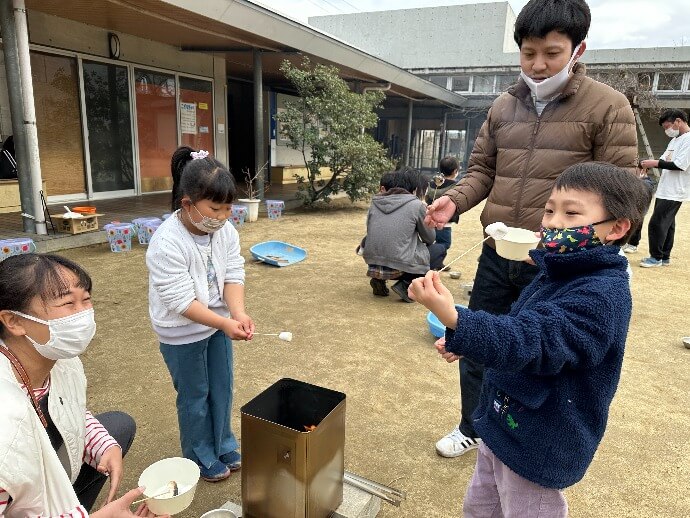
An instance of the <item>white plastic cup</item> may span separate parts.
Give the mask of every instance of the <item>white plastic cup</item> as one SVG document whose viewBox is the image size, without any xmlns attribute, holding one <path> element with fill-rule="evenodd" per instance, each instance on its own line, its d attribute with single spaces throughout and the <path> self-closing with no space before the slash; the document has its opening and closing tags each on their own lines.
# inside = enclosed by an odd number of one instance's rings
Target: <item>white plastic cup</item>
<svg viewBox="0 0 690 518">
<path fill-rule="evenodd" d="M 167 514 L 174 515 L 186 510 L 193 500 L 197 484 L 200 477 L 200 469 L 196 463 L 186 458 L 175 457 L 163 459 L 151 465 L 143 471 L 138 481 L 138 486 L 145 486 L 144 496 L 148 497 L 159 493 L 171 481 L 175 481 L 181 493 L 177 496 L 165 498 L 151 498 L 146 502 L 150 511 L 157 515 Z"/>
<path fill-rule="evenodd" d="M 522 261 L 529 258 L 529 251 L 536 248 L 541 239 L 536 236 L 534 231 L 513 227 L 508 227 L 508 231 L 503 239 L 495 240 L 497 254 L 502 257 L 509 260 Z"/>
</svg>

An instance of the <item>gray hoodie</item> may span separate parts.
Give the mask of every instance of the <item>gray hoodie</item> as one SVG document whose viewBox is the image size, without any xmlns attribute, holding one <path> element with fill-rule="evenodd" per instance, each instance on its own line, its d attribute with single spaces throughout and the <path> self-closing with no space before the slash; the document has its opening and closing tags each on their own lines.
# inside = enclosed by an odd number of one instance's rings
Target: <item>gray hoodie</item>
<svg viewBox="0 0 690 518">
<path fill-rule="evenodd" d="M 420 199 L 411 194 L 374 195 L 367 219 L 367 234 L 364 248 L 363 257 L 367 264 L 384 266 L 409 273 L 424 274 L 430 269 L 430 256 L 427 246 L 435 241 L 435 230 L 425 226 L 423 221 L 426 213 L 426 206 Z"/>
</svg>

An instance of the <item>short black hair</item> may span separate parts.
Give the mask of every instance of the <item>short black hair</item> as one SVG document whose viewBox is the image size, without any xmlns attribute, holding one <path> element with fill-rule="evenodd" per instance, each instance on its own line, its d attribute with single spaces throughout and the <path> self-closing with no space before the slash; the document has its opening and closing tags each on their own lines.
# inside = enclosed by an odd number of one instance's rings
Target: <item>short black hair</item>
<svg viewBox="0 0 690 518">
<path fill-rule="evenodd" d="M 601 196 L 603 205 L 611 218 L 618 219 L 622 218 L 630 220 L 631 226 L 627 234 L 612 244 L 621 245 L 627 243 L 631 235 L 642 225 L 644 217 L 651 201 L 651 194 L 644 182 L 626 170 L 608 163 L 598 162 L 587 162 L 570 166 L 558 177 L 554 186 L 555 190 L 572 189 L 595 193 Z"/>
<path fill-rule="evenodd" d="M 180 209 L 182 196 L 188 196 L 193 203 L 203 199 L 208 199 L 216 203 L 232 203 L 236 195 L 236 186 L 233 176 L 223 164 L 210 155 L 199 159 L 194 159 L 190 154 L 195 150 L 186 146 L 181 146 L 173 153 L 171 161 L 171 172 L 173 177 L 172 206 L 172 211 Z"/>
<path fill-rule="evenodd" d="M 556 31 L 565 35 L 571 40 L 573 50 L 586 38 L 591 24 L 591 15 L 589 6 L 585 0 L 530 0 L 520 12 L 515 22 L 514 39 L 520 49 L 525 38 L 544 38 L 550 31 Z"/>
<path fill-rule="evenodd" d="M 420 198 L 423 196 L 425 191 L 427 182 L 423 176 L 418 170 L 408 166 L 403 166 L 402 168 L 394 172 L 391 188 L 392 189 L 398 188 L 408 192 Z"/>
<path fill-rule="evenodd" d="M 459 169 L 459 163 L 456 157 L 450 156 L 446 156 L 440 160 L 439 165 L 439 169 L 441 173 L 445 176 L 449 176 L 455 172 Z"/>
<path fill-rule="evenodd" d="M 395 181 L 394 176 L 396 173 L 396 171 L 390 171 L 383 174 L 380 180 L 380 187 L 384 188 L 386 191 L 393 187 L 394 181 Z"/>
<path fill-rule="evenodd" d="M 687 123 L 688 121 L 688 117 L 685 111 L 677 109 L 668 109 L 663 112 L 659 118 L 659 126 L 663 126 L 663 122 L 673 122 L 679 118 L 683 121 Z"/>
<path fill-rule="evenodd" d="M 71 288 L 66 283 L 62 271 L 67 270 L 76 276 L 76 286 L 90 292 L 92 291 L 92 280 L 88 273 L 78 264 L 64 257 L 53 254 L 43 254 L 29 253 L 9 257 L 0 263 L 0 310 L 8 310 L 26 313 L 31 301 L 38 296 L 44 304 L 62 296 Z M 0 324 L 0 336 L 4 336 L 5 327 Z"/>
</svg>

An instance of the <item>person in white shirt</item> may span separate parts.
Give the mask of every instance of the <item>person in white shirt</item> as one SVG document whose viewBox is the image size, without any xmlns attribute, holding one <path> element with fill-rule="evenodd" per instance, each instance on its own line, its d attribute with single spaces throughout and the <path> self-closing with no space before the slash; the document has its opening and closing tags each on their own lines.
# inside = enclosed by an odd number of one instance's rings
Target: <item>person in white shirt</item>
<svg viewBox="0 0 690 518">
<path fill-rule="evenodd" d="M 146 256 L 146 262 L 149 272 L 149 311 L 153 328 L 159 339 L 161 353 L 171 375 L 177 395 L 176 400 L 182 455 L 198 463 L 203 480 L 214 482 L 223 480 L 242 466 L 236 438 L 231 428 L 230 420 L 233 392 L 233 340 L 251 340 L 255 327 L 244 306 L 244 260 L 240 253 L 239 235 L 231 224 L 227 224 L 236 190 L 233 177 L 226 167 L 203 150 L 195 151 L 183 146 L 172 155 L 171 166 L 174 180 L 173 201 L 177 210 L 161 224 L 152 237 Z"/>
<path fill-rule="evenodd" d="M 659 119 L 659 124 L 671 139 L 666 150 L 659 160 L 644 160 L 640 164 L 644 169 L 657 168 L 662 170 L 656 193 L 656 199 L 653 213 L 648 224 L 649 256 L 641 260 L 640 266 L 646 268 L 670 265 L 670 255 L 674 244 L 675 226 L 675 217 L 681 206 L 682 202 L 690 200 L 690 130 L 687 113 L 677 109 L 669 109 L 662 113 Z"/>
<path fill-rule="evenodd" d="M 89 346 L 96 329 L 91 298 L 91 279 L 84 269 L 66 258 L 49 254 L 25 254 L 7 258 L 0 263 L 0 420 L 0 518 L 51 517 L 82 518 L 87 517 L 108 477 L 110 488 L 103 507 L 92 513 L 92 517 L 115 518 L 152 515 L 144 503 L 133 513 L 129 508 L 142 494 L 142 488 L 131 490 L 119 499 L 115 499 L 123 474 L 123 457 L 133 440 L 136 426 L 132 418 L 123 412 L 108 412 L 94 417 L 86 408 L 86 380 L 79 356 Z"/>
</svg>

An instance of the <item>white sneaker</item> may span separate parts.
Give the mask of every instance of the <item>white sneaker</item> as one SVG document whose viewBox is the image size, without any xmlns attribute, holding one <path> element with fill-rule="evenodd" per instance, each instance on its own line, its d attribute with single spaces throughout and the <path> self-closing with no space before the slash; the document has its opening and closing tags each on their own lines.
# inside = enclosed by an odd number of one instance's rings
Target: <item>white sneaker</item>
<svg viewBox="0 0 690 518">
<path fill-rule="evenodd" d="M 437 442 L 435 446 L 438 454 L 443 457 L 452 458 L 460 456 L 470 450 L 476 449 L 482 441 L 480 438 L 471 438 L 466 436 L 457 428 L 456 428 Z"/>
<path fill-rule="evenodd" d="M 637 246 L 627 244 L 623 246 L 622 249 L 624 253 L 633 253 L 637 252 Z"/>
</svg>

